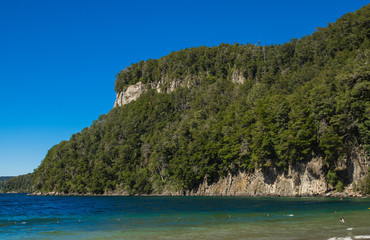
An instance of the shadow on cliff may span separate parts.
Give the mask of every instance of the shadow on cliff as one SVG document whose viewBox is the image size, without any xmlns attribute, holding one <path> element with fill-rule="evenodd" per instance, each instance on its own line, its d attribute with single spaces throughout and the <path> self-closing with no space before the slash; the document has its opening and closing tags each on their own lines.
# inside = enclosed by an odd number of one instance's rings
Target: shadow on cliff
<svg viewBox="0 0 370 240">
<path fill-rule="evenodd" d="M 283 174 L 284 172 L 274 167 L 263 168 L 262 172 L 264 176 L 264 182 L 271 185 L 271 184 L 275 183 L 276 180 L 278 176 Z"/>
</svg>

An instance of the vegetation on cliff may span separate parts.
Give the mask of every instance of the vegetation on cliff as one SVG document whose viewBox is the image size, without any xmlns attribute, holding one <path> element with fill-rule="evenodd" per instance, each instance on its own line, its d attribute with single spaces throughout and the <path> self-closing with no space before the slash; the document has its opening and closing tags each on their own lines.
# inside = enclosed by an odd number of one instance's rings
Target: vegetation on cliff
<svg viewBox="0 0 370 240">
<path fill-rule="evenodd" d="M 153 87 L 144 93 L 135 101 L 120 107 L 113 108 L 108 114 L 100 116 L 92 125 L 50 149 L 45 158 L 35 173 L 34 189 L 43 192 L 84 193 L 127 192 L 131 194 L 160 192 L 169 185 L 176 189 L 195 189 L 206 177 L 211 183 L 222 176 L 241 170 L 252 171 L 257 168 L 275 167 L 285 171 L 290 164 L 307 161 L 317 156 L 325 159 L 328 182 L 339 189 L 349 183 L 336 167 L 336 160 L 350 155 L 351 150 L 359 148 L 366 152 L 368 158 L 370 150 L 370 72 L 369 65 L 370 43 L 370 4 L 354 13 L 347 14 L 334 23 L 298 40 L 294 39 L 282 45 L 260 46 L 249 44 L 222 44 L 216 47 L 201 47 L 182 50 L 163 57 L 133 64 L 118 74 L 115 87 L 117 93 L 140 81 L 150 86 L 160 86 L 161 94 Z M 175 81 L 179 85 L 171 92 L 165 92 Z"/>
</svg>

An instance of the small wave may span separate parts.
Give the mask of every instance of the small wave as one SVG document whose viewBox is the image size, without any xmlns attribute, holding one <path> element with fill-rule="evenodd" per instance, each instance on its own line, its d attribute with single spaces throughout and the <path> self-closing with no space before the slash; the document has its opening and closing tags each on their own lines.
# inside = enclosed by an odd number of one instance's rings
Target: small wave
<svg viewBox="0 0 370 240">
<path fill-rule="evenodd" d="M 333 237 L 331 238 L 327 239 L 329 240 L 352 240 L 352 238 L 350 237 Z M 370 235 L 357 235 L 359 236 L 354 236 L 354 239 L 370 239 Z M 347 230 L 351 229 L 352 231 L 352 228 L 348 228 Z"/>
<path fill-rule="evenodd" d="M 352 228 L 347 228 L 348 231 L 352 231 L 354 229 Z"/>
<path fill-rule="evenodd" d="M 370 239 L 370 235 L 360 235 L 358 236 L 353 237 L 356 239 Z"/>
<path fill-rule="evenodd" d="M 286 216 L 292 217 L 295 215 L 293 214 L 289 214 Z"/>
<path fill-rule="evenodd" d="M 352 240 L 352 238 L 350 237 L 334 237 L 332 238 L 327 239 L 329 240 Z"/>
</svg>

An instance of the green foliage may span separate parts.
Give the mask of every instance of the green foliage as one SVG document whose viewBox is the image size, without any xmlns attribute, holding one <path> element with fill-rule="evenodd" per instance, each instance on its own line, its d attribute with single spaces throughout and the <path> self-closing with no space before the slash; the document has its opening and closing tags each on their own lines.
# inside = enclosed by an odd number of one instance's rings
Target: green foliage
<svg viewBox="0 0 370 240">
<path fill-rule="evenodd" d="M 364 186 L 365 185 L 364 189 L 364 193 L 366 194 L 370 194 L 370 166 L 368 169 L 367 177 L 366 175 Z"/>
<path fill-rule="evenodd" d="M 344 186 L 342 182 L 340 181 L 339 180 L 335 187 L 338 192 L 343 192 L 344 188 Z"/>
<path fill-rule="evenodd" d="M 22 175 L 16 177 L 6 178 L 1 180 L 0 183 L 0 191 L 3 192 L 10 192 L 25 193 L 29 193 L 33 191 L 32 187 L 33 185 L 34 176 L 33 172 L 28 174 Z"/>
<path fill-rule="evenodd" d="M 338 176 L 337 178 L 336 172 L 335 172 L 331 170 L 329 170 L 326 176 L 326 178 L 328 182 L 331 186 L 335 186 L 336 185 L 338 181 Z"/>
<path fill-rule="evenodd" d="M 326 178 L 329 184 L 333 187 L 339 192 L 343 192 L 344 188 L 344 185 L 342 181 L 340 180 L 339 179 L 336 172 L 331 170 L 330 169 L 327 173 Z"/>
<path fill-rule="evenodd" d="M 9 179 L 14 178 L 12 177 L 0 177 L 0 192 L 5 192 L 4 188 L 6 183 Z"/>
<path fill-rule="evenodd" d="M 168 187 L 179 190 L 192 190 L 206 179 L 210 182 L 242 169 L 251 171 L 257 168 L 275 167 L 285 171 L 290 164 L 308 161 L 315 156 L 323 157 L 329 170 L 327 176 L 328 182 L 339 190 L 344 187 L 334 171 L 336 160 L 345 155 L 354 147 L 361 147 L 370 153 L 370 94 L 368 57 L 370 48 L 369 33 L 369 5 L 354 13 L 348 14 L 326 28 L 321 28 L 311 35 L 298 40 L 294 39 L 282 45 L 260 46 L 249 44 L 222 44 L 216 47 L 202 47 L 187 49 L 172 53 L 159 59 L 152 59 L 134 64 L 117 74 L 115 88 L 118 93 L 141 80 L 150 89 L 133 102 L 113 109 L 107 114 L 102 116 L 90 126 L 50 149 L 44 160 L 35 172 L 34 189 L 42 192 L 87 193 L 126 192 L 132 194 L 159 192 Z M 157 86 L 160 81 L 161 94 L 150 87 Z M 172 91 L 168 91 L 175 81 L 178 86 Z M 233 83 L 241 78 L 243 83 Z"/>
<path fill-rule="evenodd" d="M 356 190 L 364 194 L 370 194 L 370 167 L 368 167 L 368 171 L 366 176 L 356 185 Z"/>
</svg>

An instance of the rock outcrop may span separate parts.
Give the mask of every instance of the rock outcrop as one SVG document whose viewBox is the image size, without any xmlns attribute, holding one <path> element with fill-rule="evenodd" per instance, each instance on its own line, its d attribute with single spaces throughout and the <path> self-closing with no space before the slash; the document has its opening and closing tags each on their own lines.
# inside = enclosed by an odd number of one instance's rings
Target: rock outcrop
<svg viewBox="0 0 370 240">
<path fill-rule="evenodd" d="M 131 85 L 125 90 L 121 92 L 116 94 L 116 99 L 114 105 L 114 107 L 122 106 L 138 99 L 141 94 L 148 90 L 148 86 L 142 82 L 138 82 L 137 84 Z M 182 86 L 183 86 L 184 81 L 178 80 L 171 81 L 167 86 L 164 84 L 165 80 L 159 80 L 161 81 L 150 83 L 152 84 L 148 84 L 150 89 L 151 88 L 155 89 L 159 93 L 163 93 L 161 92 L 169 93 L 173 92 L 177 87 Z"/>
<path fill-rule="evenodd" d="M 114 104 L 114 107 L 121 106 L 126 104 L 137 99 L 141 94 L 147 90 L 147 88 L 145 84 L 141 82 L 139 82 L 134 85 L 129 86 L 126 90 L 121 92 L 122 93 L 117 93 L 116 98 L 116 100 Z"/>
<path fill-rule="evenodd" d="M 253 173 L 240 172 L 233 176 L 231 174 L 215 183 L 208 185 L 207 179 L 204 179 L 203 183 L 194 191 L 186 193 L 192 195 L 229 195 L 236 196 L 240 195 L 257 196 L 264 196 L 268 195 L 273 196 L 303 196 L 322 195 L 328 191 L 328 185 L 325 176 L 325 166 L 321 158 L 316 158 L 309 162 L 298 164 L 294 166 L 290 166 L 287 172 L 280 172 L 275 168 L 271 167 L 263 171 L 257 170 Z"/>
<path fill-rule="evenodd" d="M 234 70 L 232 74 L 231 79 L 233 83 L 242 84 L 244 83 L 246 79 L 245 78 L 241 72 L 236 70 Z"/>
<path fill-rule="evenodd" d="M 169 80 L 167 76 L 163 76 L 160 80 L 146 84 L 142 83 L 140 81 L 133 85 L 131 85 L 125 90 L 121 92 L 116 94 L 116 99 L 114 105 L 116 107 L 124 105 L 139 98 L 140 95 L 149 89 L 155 89 L 159 93 L 169 93 L 174 92 L 176 88 L 181 87 L 185 87 L 190 88 L 191 86 L 189 79 L 170 79 Z M 231 76 L 231 81 L 235 84 L 243 84 L 246 80 L 242 73 L 236 70 L 234 70 Z M 199 78 L 194 84 L 199 84 Z"/>
<path fill-rule="evenodd" d="M 290 166 L 287 172 L 278 171 L 276 168 L 271 167 L 263 171 L 259 170 L 249 173 L 241 171 L 234 175 L 231 174 L 212 183 L 208 183 L 208 179 L 206 177 L 198 188 L 190 191 L 172 191 L 168 189 L 161 194 L 164 195 L 179 195 L 202 196 L 326 196 L 330 196 L 332 188 L 328 183 L 325 177 L 326 170 L 326 166 L 322 158 L 315 158 L 310 161 L 305 163 L 300 163 Z M 338 165 L 347 164 L 342 170 L 349 176 L 345 176 L 352 180 L 342 195 L 351 195 L 356 196 L 357 192 L 353 191 L 352 185 L 358 183 L 366 174 L 369 163 L 364 152 L 359 151 L 355 153 L 350 154 L 360 160 L 350 161 L 347 159 L 343 159 L 337 162 Z"/>
</svg>

